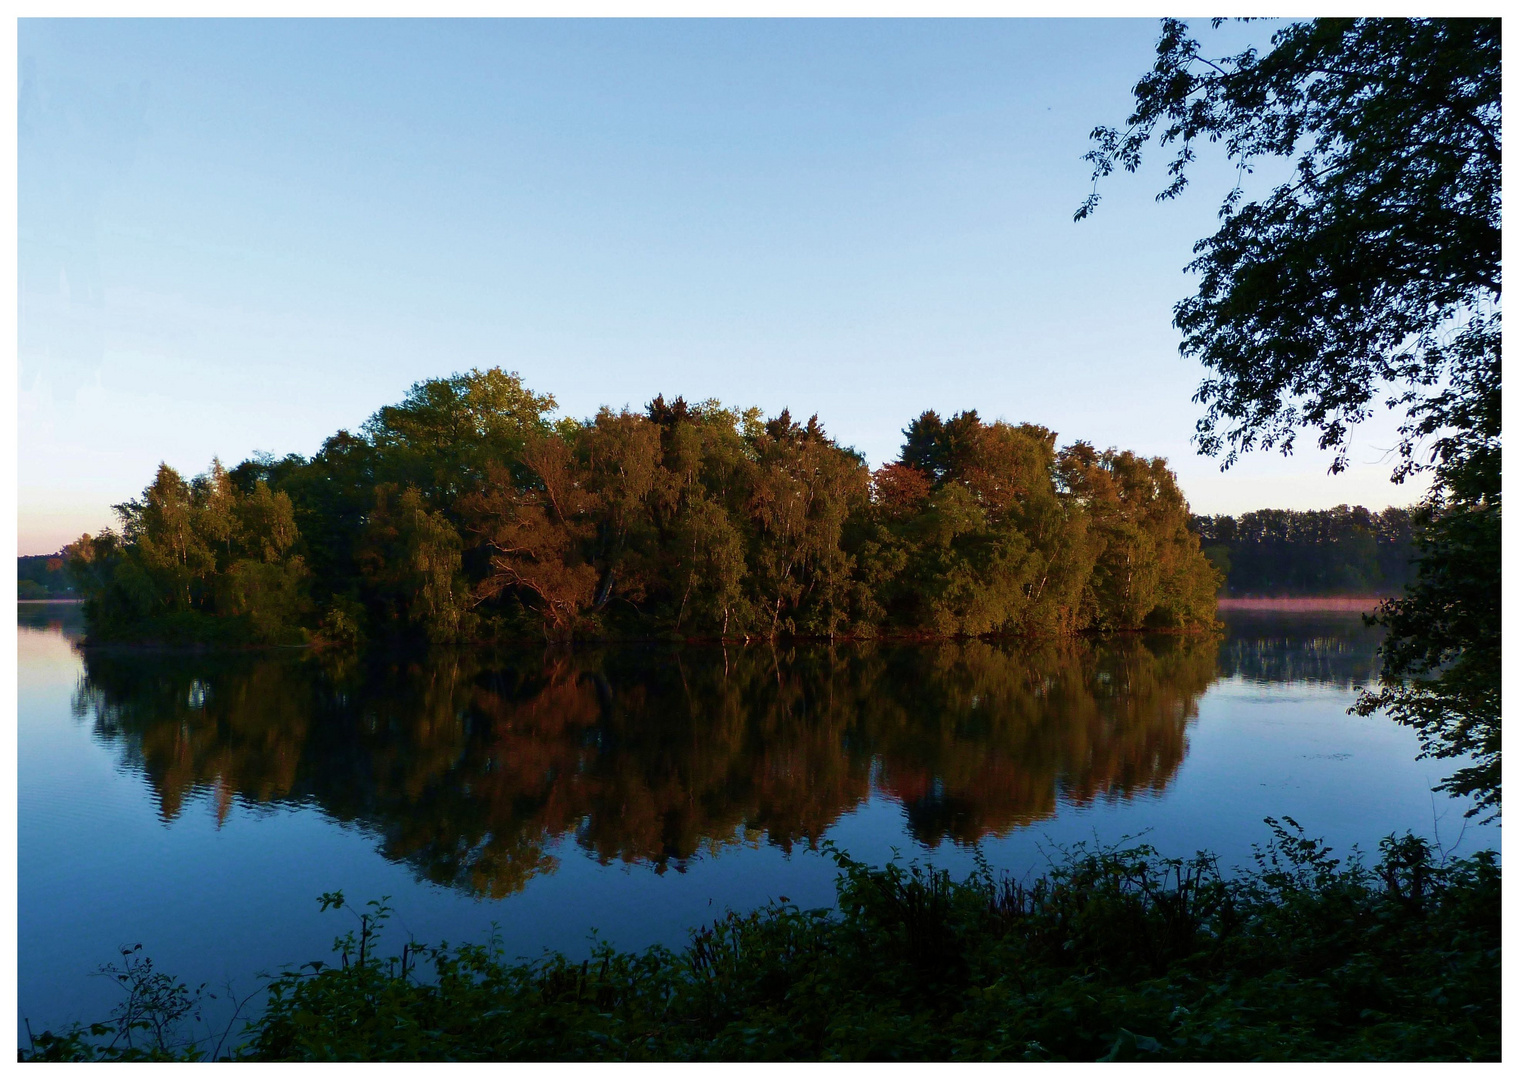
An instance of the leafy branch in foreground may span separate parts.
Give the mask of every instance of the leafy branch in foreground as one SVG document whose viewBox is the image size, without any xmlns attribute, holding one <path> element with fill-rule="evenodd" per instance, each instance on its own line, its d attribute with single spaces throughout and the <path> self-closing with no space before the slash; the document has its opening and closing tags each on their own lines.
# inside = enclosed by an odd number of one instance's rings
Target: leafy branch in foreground
<svg viewBox="0 0 1519 1080">
<path fill-rule="evenodd" d="M 1160 199 L 1176 198 L 1185 188 L 1199 142 L 1220 143 L 1243 177 L 1264 159 L 1291 159 L 1295 175 L 1249 202 L 1238 185 L 1223 199 L 1218 232 L 1196 244 L 1197 295 L 1176 305 L 1183 353 L 1197 356 L 1213 373 L 1196 394 L 1209 411 L 1198 424 L 1199 447 L 1209 455 L 1227 450 L 1226 464 L 1255 447 L 1290 449 L 1299 426 L 1318 427 L 1320 447 L 1336 450 L 1335 472 L 1345 467 L 1350 428 L 1364 418 L 1379 387 L 1392 386 L 1414 415 L 1406 432 L 1411 440 L 1445 426 L 1473 430 L 1461 409 L 1496 389 L 1483 384 L 1482 372 L 1497 369 L 1499 344 L 1501 135 L 1499 22 L 1494 19 L 1322 19 L 1288 23 L 1272 36 L 1270 49 L 1209 58 L 1185 22 L 1164 19 L 1153 68 L 1134 86 L 1135 107 L 1124 130 L 1099 126 L 1093 133 L 1094 182 L 1120 167 L 1135 171 L 1150 141 L 1177 146 Z M 1098 204 L 1095 188 L 1076 215 L 1085 218 Z M 1416 470 L 1410 440 L 1400 472 Z"/>
<path fill-rule="evenodd" d="M 25 1021 L 30 1050 L 20 1051 L 21 1060 L 53 1061 L 104 1060 L 133 1061 L 219 1060 L 245 1008 L 264 991 L 263 985 L 239 999 L 227 986 L 226 997 L 233 1007 L 231 1015 L 214 1043 L 196 1038 L 187 1030 L 191 1022 L 202 1022 L 206 1002 L 219 1000 L 203 983 L 192 989 L 184 982 L 155 969 L 152 959 L 143 954 L 141 942 L 120 947 L 121 962 L 104 964 L 95 975 L 114 981 L 124 995 L 106 1021 L 76 1026 L 60 1035 L 49 1031 L 33 1036 L 29 1020 Z"/>
<path fill-rule="evenodd" d="M 1291 450 L 1299 428 L 1318 429 L 1318 446 L 1335 452 L 1331 472 L 1346 468 L 1352 428 L 1369 416 L 1379 395 L 1404 416 L 1393 479 L 1429 471 L 1434 485 L 1418 516 L 1418 579 L 1404 597 L 1384 604 L 1376 619 L 1387 628 L 1382 690 L 1362 697 L 1361 712 L 1379 709 L 1417 730 L 1427 757 L 1475 757 L 1441 786 L 1477 797 L 1475 810 L 1499 811 L 1501 719 L 1501 25 L 1498 19 L 1324 19 L 1290 22 L 1271 36 L 1270 48 L 1210 58 L 1184 21 L 1163 20 L 1154 66 L 1134 85 L 1134 109 L 1125 127 L 1093 130 L 1094 190 L 1076 212 L 1079 221 L 1097 206 L 1096 183 L 1119 167 L 1135 172 L 1150 142 L 1177 147 L 1161 200 L 1181 194 L 1200 143 L 1220 143 L 1242 178 L 1264 159 L 1290 160 L 1294 176 L 1253 200 L 1239 183 L 1223 199 L 1218 230 L 1194 246 L 1198 289 L 1174 309 L 1183 354 L 1198 358 L 1208 371 L 1194 398 L 1207 409 L 1197 423 L 1197 446 L 1229 466 L 1253 448 Z"/>
</svg>

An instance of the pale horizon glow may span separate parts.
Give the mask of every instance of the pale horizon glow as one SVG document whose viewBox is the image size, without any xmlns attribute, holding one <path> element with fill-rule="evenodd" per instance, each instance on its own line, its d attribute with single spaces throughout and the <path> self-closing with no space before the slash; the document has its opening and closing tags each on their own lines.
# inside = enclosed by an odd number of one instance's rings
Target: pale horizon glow
<svg viewBox="0 0 1519 1080">
<path fill-rule="evenodd" d="M 1235 175 L 1205 148 L 1192 192 L 1175 203 L 1155 204 L 1163 168 L 1108 179 L 1093 220 L 1070 220 L 1089 185 L 1087 131 L 1126 116 L 1131 85 L 1152 60 L 1155 20 L 839 21 L 346 21 L 20 20 L 18 139 L 18 553 L 41 554 L 115 523 L 111 505 L 139 495 L 161 460 L 189 475 L 260 452 L 312 454 L 338 428 L 352 429 L 419 380 L 499 364 L 579 418 L 604 405 L 640 408 L 657 394 L 811 415 L 876 467 L 895 456 L 904 426 L 925 408 L 1043 424 L 1061 436 L 1167 458 L 1196 513 L 1414 504 L 1424 486 L 1390 484 L 1397 419 L 1381 415 L 1356 432 L 1349 472 L 1332 477 L 1310 431 L 1293 457 L 1255 452 L 1225 474 L 1191 447 L 1200 366 L 1179 357 L 1170 309 L 1194 284 L 1182 269 Z M 1271 24 L 1225 31 L 1264 38 Z"/>
</svg>

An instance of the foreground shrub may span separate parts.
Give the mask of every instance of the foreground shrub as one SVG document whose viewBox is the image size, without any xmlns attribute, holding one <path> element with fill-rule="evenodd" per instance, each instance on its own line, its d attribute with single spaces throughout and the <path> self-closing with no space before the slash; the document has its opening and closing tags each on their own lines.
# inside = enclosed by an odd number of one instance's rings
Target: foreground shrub
<svg viewBox="0 0 1519 1080">
<path fill-rule="evenodd" d="M 1440 863 L 1421 838 L 1387 838 L 1369 869 L 1357 854 L 1343 863 L 1295 826 L 1268 820 L 1275 836 L 1250 871 L 1225 878 L 1213 857 L 1164 859 L 1148 846 L 1073 851 L 1032 883 L 996 878 L 984 864 L 963 882 L 919 865 L 869 867 L 833 850 L 840 869 L 837 909 L 803 910 L 786 901 L 699 928 L 685 949 L 624 953 L 603 944 L 578 965 L 557 954 L 535 963 L 509 962 L 496 942 L 454 948 L 407 943 L 398 954 L 378 957 L 374 950 L 389 910 L 374 901 L 335 947 L 339 962 L 284 972 L 269 984 L 265 1009 L 230 1056 L 258 1060 L 1118 1060 L 1498 1060 L 1500 1027 L 1500 876 L 1494 853 Z M 139 1010 L 87 1031 L 40 1035 L 22 1058 L 208 1057 L 221 1050 L 169 1041 Z M 327 895 L 323 907 L 345 907 L 341 894 Z M 168 994 L 182 1016 L 188 1002 Z"/>
</svg>

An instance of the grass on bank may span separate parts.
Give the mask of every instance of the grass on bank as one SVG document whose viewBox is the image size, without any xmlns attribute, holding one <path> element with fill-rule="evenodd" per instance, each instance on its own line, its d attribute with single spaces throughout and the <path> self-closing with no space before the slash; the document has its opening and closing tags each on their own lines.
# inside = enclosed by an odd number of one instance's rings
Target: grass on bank
<svg viewBox="0 0 1519 1080">
<path fill-rule="evenodd" d="M 658 947 L 632 954 L 601 945 L 581 964 L 555 954 L 534 963 L 509 961 L 497 942 L 456 947 L 407 943 L 394 955 L 375 952 L 389 910 L 377 901 L 355 912 L 337 893 L 322 897 L 323 908 L 349 908 L 357 928 L 335 941 L 336 964 L 311 963 L 273 978 L 263 1011 L 232 1047 L 184 1042 L 179 1029 L 196 1008 L 197 994 L 127 952 L 116 974 L 129 997 L 107 1023 L 34 1037 L 22 1060 L 176 1059 L 307 1060 L 1499 1060 L 1500 1050 L 1500 873 L 1494 852 L 1441 863 L 1423 839 L 1388 837 L 1371 867 L 1357 854 L 1342 862 L 1289 819 L 1268 821 L 1274 836 L 1250 870 L 1226 878 L 1212 855 L 1162 859 L 1150 846 L 1073 851 L 1031 884 L 994 876 L 985 865 L 964 880 L 915 865 L 866 866 L 833 849 L 839 868 L 837 909 L 804 910 L 784 902 L 702 926 L 680 952 Z"/>
</svg>

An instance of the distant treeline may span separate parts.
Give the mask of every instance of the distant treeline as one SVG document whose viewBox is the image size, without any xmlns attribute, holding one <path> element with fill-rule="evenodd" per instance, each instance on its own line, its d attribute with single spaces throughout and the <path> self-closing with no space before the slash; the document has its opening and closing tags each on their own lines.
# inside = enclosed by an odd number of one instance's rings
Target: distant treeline
<svg viewBox="0 0 1519 1080">
<path fill-rule="evenodd" d="M 1190 526 L 1201 538 L 1205 555 L 1226 577 L 1225 596 L 1261 596 L 1400 595 L 1412 574 L 1413 540 L 1412 511 L 1393 507 L 1376 514 L 1363 507 L 1342 506 L 1323 511 L 1259 510 L 1239 516 L 1193 516 Z"/>
<path fill-rule="evenodd" d="M 34 600 L 67 598 L 74 595 L 73 585 L 69 579 L 64 551 L 47 555 L 23 556 L 18 558 L 18 600 Z"/>
<path fill-rule="evenodd" d="M 672 634 L 691 637 L 1066 634 L 1094 629 L 1211 627 L 1219 578 L 1188 527 L 1189 509 L 1164 461 L 1075 442 L 1057 451 L 1055 433 L 1031 424 L 984 423 L 973 410 L 944 421 L 927 411 L 909 425 L 900 458 L 871 473 L 861 455 L 829 438 L 819 423 L 658 397 L 642 412 L 603 410 L 587 421 L 550 420 L 554 399 L 525 389 L 516 375 L 494 368 L 416 384 L 402 403 L 380 409 L 357 434 L 339 430 L 313 457 L 255 458 L 187 480 L 165 464 L 140 498 L 120 505 L 121 531 L 82 538 L 67 549 L 93 639 L 328 641 L 401 636 L 447 641 Z"/>
</svg>

